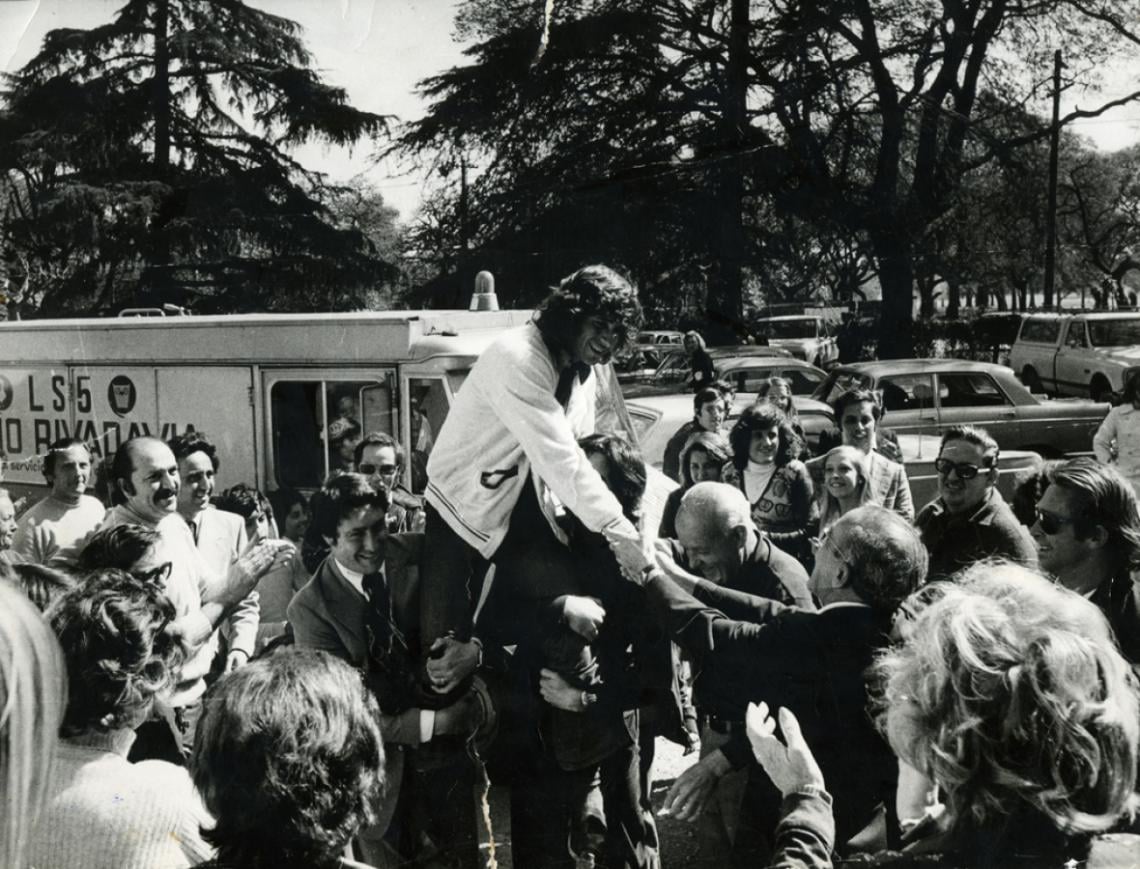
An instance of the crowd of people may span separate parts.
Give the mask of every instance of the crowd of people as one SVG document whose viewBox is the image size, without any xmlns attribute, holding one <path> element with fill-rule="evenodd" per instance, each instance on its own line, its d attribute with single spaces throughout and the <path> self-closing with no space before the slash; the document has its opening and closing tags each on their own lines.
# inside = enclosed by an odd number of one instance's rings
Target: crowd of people
<svg viewBox="0 0 1140 869">
<path fill-rule="evenodd" d="M 1127 413 L 1105 422 L 1092 457 L 1044 464 L 1020 481 L 1009 505 L 999 490 L 1000 448 L 981 427 L 946 429 L 936 462 L 938 498 L 915 506 L 901 456 L 874 391 L 854 389 L 835 401 L 836 430 L 809 449 L 787 383 L 776 377 L 726 430 L 732 395 L 694 334 L 694 417 L 666 447 L 665 471 L 677 480 L 658 515 L 646 507 L 663 481 L 622 433 L 598 431 L 595 365 L 608 362 L 637 331 L 642 316 L 632 285 L 603 265 L 568 275 L 526 326 L 506 332 L 477 361 L 426 454 L 424 497 L 403 488 L 412 464 L 390 434 L 355 429 L 351 406 L 328 428 L 339 462 L 317 493 L 214 486 L 224 455 L 203 433 L 124 442 L 108 468 L 112 504 L 90 497 L 91 453 L 82 441 L 58 440 L 43 459 L 50 495 L 21 513 L 0 489 L 0 865 L 14 869 L 101 867 L 477 867 L 491 861 L 479 834 L 486 781 L 508 791 L 513 866 L 651 869 L 667 863 L 651 798 L 655 743 L 664 736 L 697 758 L 672 784 L 661 811 L 694 825 L 701 865 L 827 867 L 840 863 L 954 866 L 1133 866 L 1140 857 L 1136 788 L 1140 732 L 1140 506 L 1131 479 L 1114 467 L 1131 457 Z"/>
</svg>

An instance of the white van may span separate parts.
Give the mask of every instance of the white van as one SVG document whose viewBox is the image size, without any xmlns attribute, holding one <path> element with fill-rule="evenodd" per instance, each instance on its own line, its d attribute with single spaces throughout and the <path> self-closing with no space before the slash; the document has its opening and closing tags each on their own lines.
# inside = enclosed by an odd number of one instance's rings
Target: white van
<svg viewBox="0 0 1140 869">
<path fill-rule="evenodd" d="M 18 496 L 43 494 L 42 459 L 49 444 L 62 436 L 78 437 L 88 443 L 96 459 L 112 455 L 125 439 L 143 434 L 165 439 L 194 428 L 214 440 L 222 460 L 218 487 L 244 482 L 266 491 L 284 487 L 313 490 L 339 461 L 328 434 L 351 426 L 335 425 L 338 420 L 359 424 L 361 432 L 385 431 L 398 438 L 410 458 L 405 484 L 422 491 L 422 468 L 451 403 L 475 359 L 503 330 L 529 321 L 532 311 L 438 311 L 330 314 L 280 314 L 19 321 L 0 323 L 0 440 L 2 484 Z M 615 390 L 601 390 L 620 417 L 625 411 Z"/>
</svg>

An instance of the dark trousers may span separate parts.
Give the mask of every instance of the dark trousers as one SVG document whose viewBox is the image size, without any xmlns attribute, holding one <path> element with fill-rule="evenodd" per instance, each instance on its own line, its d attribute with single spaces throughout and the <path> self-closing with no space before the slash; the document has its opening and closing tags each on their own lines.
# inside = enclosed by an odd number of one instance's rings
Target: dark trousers
<svg viewBox="0 0 1140 869">
<path fill-rule="evenodd" d="M 415 750 L 408 753 L 396 811 L 385 838 L 396 853 L 415 865 L 429 865 L 438 869 L 476 869 L 481 866 L 474 799 L 476 772 L 474 763 L 464 752 L 458 752 L 445 763 L 423 768 L 417 767 Z"/>
<path fill-rule="evenodd" d="M 655 826 L 642 812 L 637 745 L 633 744 L 608 756 L 596 767 L 568 772 L 559 768 L 548 755 L 542 759 L 512 785 L 510 797 L 512 864 L 527 869 L 573 869 L 575 854 L 593 853 L 597 866 L 615 869 L 656 869 L 660 864 Z"/>
<path fill-rule="evenodd" d="M 170 707 L 159 703 L 155 703 L 150 717 L 135 729 L 136 736 L 127 757 L 132 763 L 144 760 L 160 760 L 184 767 L 192 751 L 197 724 L 202 712 L 202 698 L 188 705 L 180 707 Z"/>
<path fill-rule="evenodd" d="M 573 555 L 555 536 L 541 508 L 530 477 L 524 482 L 519 500 L 511 515 L 507 534 L 490 560 L 495 566 L 495 598 L 510 604 L 510 621 L 503 620 L 507 635 L 501 638 L 509 646 L 523 639 L 527 630 L 534 631 L 538 603 L 577 591 L 578 579 Z M 421 639 L 425 652 L 437 638 L 452 632 L 461 640 L 468 640 L 474 602 L 480 592 L 487 562 L 456 533 L 429 503 L 425 508 L 425 543 L 420 565 L 421 587 Z M 519 605 L 527 606 L 527 613 L 518 612 Z"/>
</svg>

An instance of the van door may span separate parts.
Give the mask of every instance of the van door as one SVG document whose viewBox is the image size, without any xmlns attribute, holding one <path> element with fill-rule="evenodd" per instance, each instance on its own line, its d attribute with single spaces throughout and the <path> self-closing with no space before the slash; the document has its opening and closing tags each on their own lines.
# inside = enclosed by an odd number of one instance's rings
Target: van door
<svg viewBox="0 0 1140 869">
<path fill-rule="evenodd" d="M 253 399 L 253 373 L 250 367 L 195 366 L 159 367 L 156 372 L 156 412 L 163 441 L 192 427 L 216 445 L 221 462 L 217 477 L 218 491 L 241 482 L 263 490 L 263 481 L 258 473 L 256 433 Z"/>
<path fill-rule="evenodd" d="M 465 379 L 467 371 L 442 373 L 437 371 L 427 372 L 406 371 L 403 375 L 402 406 L 404 425 L 399 438 L 404 445 L 408 458 L 404 482 L 416 495 L 423 494 L 427 481 L 426 466 L 436 438 L 444 423 L 455 395 Z"/>
<path fill-rule="evenodd" d="M 339 369 L 335 370 L 275 369 L 262 371 L 262 392 L 265 411 L 265 475 L 267 488 L 317 489 L 331 472 L 352 470 L 354 448 L 366 433 L 377 431 L 395 435 L 398 428 L 396 374 L 394 369 Z"/>
</svg>

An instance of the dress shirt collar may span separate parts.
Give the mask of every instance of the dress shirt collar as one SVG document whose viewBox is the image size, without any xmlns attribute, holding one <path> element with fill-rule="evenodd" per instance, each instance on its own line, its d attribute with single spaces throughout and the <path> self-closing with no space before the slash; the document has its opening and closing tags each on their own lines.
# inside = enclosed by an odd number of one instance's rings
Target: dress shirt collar
<svg viewBox="0 0 1140 869">
<path fill-rule="evenodd" d="M 338 570 L 350 585 L 362 596 L 367 598 L 368 596 L 364 589 L 363 584 L 364 574 L 349 569 L 342 564 L 339 560 L 334 557 L 333 560 Z M 379 575 L 384 576 L 383 564 L 377 572 Z"/>
</svg>

